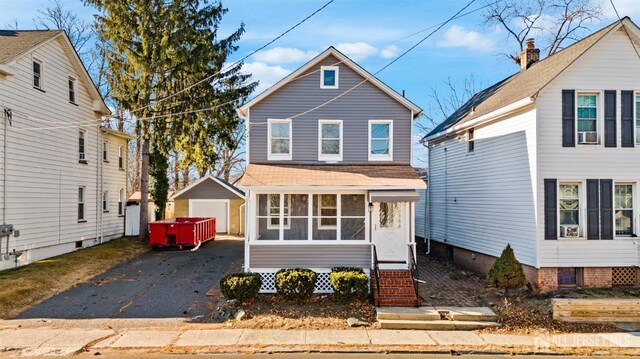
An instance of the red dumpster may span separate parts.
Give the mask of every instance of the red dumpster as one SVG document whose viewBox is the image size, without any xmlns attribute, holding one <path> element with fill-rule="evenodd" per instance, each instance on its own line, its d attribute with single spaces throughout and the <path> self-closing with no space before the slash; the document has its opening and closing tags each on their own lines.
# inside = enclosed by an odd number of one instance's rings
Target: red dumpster
<svg viewBox="0 0 640 359">
<path fill-rule="evenodd" d="M 172 246 L 185 247 L 193 247 L 198 246 L 202 243 L 215 238 L 216 230 L 216 218 L 173 218 L 149 223 L 149 244 L 154 247 Z"/>
</svg>

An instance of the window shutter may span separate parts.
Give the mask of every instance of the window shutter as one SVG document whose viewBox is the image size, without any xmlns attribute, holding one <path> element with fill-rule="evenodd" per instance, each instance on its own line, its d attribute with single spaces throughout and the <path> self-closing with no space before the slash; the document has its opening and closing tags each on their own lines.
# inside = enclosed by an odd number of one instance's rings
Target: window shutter
<svg viewBox="0 0 640 359">
<path fill-rule="evenodd" d="M 544 212 L 545 234 L 545 240 L 556 240 L 558 231 L 557 224 L 557 179 L 544 179 Z"/>
<path fill-rule="evenodd" d="M 634 95 L 633 91 L 621 91 L 621 147 L 634 147 L 634 132 L 633 107 Z"/>
<path fill-rule="evenodd" d="M 611 179 L 601 179 L 600 182 L 600 203 L 601 239 L 613 239 L 614 228 L 613 227 L 613 187 Z"/>
<path fill-rule="evenodd" d="M 594 239 L 596 240 L 600 238 L 599 224 L 600 217 L 599 219 L 599 180 L 595 179 L 588 179 L 587 182 L 586 196 L 587 202 L 587 234 L 586 232 L 587 239 L 593 240 Z"/>
<path fill-rule="evenodd" d="M 617 124 L 616 105 L 616 90 L 604 90 L 604 143 L 605 147 L 617 147 L 617 132 L 616 128 Z"/>
<path fill-rule="evenodd" d="M 562 147 L 575 147 L 575 90 L 562 90 Z"/>
</svg>

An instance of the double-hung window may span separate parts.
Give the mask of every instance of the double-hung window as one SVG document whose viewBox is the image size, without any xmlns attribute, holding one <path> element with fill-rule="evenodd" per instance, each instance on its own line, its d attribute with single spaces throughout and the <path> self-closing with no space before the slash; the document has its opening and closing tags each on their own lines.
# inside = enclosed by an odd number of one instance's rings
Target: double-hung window
<svg viewBox="0 0 640 359">
<path fill-rule="evenodd" d="M 82 186 L 81 186 L 79 187 L 78 188 L 78 221 L 84 221 L 85 219 L 85 209 L 86 191 L 86 187 Z"/>
<path fill-rule="evenodd" d="M 121 188 L 119 191 L 118 210 L 118 215 L 124 215 L 124 189 Z"/>
<path fill-rule="evenodd" d="M 109 161 L 108 154 L 108 149 L 109 145 L 108 141 L 103 141 L 103 161 L 107 162 Z"/>
<path fill-rule="evenodd" d="M 269 229 L 278 229 L 280 221 L 280 194 L 268 194 L 268 225 Z M 283 225 L 285 229 L 290 228 L 289 221 L 290 210 L 291 204 L 291 198 L 289 194 L 284 194 L 283 219 Z"/>
<path fill-rule="evenodd" d="M 292 142 L 291 138 L 292 126 L 290 119 L 280 120 L 282 119 L 268 119 L 268 160 L 292 160 Z"/>
<path fill-rule="evenodd" d="M 121 145 L 119 146 L 118 147 L 118 168 L 120 169 L 124 169 L 124 153 L 123 146 Z"/>
<path fill-rule="evenodd" d="M 577 94 L 577 119 L 578 141 L 579 144 L 598 144 L 598 102 L 599 98 L 598 94 L 590 93 Z"/>
<path fill-rule="evenodd" d="M 342 120 L 319 120 L 319 161 L 342 161 L 342 142 L 343 144 L 342 135 Z"/>
<path fill-rule="evenodd" d="M 474 152 L 475 148 L 475 133 L 474 128 L 470 128 L 467 132 L 467 140 L 468 144 L 467 145 L 467 151 L 470 153 Z"/>
<path fill-rule="evenodd" d="M 108 191 L 104 191 L 103 193 L 102 202 L 102 206 L 103 212 L 108 212 L 109 210 L 109 206 Z"/>
<path fill-rule="evenodd" d="M 637 93 L 636 96 L 636 143 L 640 145 L 640 93 Z"/>
<path fill-rule="evenodd" d="M 76 95 L 75 84 L 76 80 L 74 78 L 70 77 L 69 77 L 68 81 L 69 93 L 69 102 L 73 104 L 76 104 Z"/>
<path fill-rule="evenodd" d="M 85 152 L 86 144 L 86 131 L 84 130 L 79 130 L 79 161 L 84 162 L 86 161 L 86 150 Z"/>
<path fill-rule="evenodd" d="M 559 197 L 560 237 L 580 237 L 580 185 L 576 183 L 561 183 L 559 186 Z"/>
<path fill-rule="evenodd" d="M 390 161 L 394 158 L 392 154 L 393 148 L 393 122 L 390 120 L 369 120 L 369 153 L 368 157 L 369 161 Z"/>
<path fill-rule="evenodd" d="M 321 66 L 321 76 L 320 89 L 337 89 L 339 86 L 339 66 Z"/>
<path fill-rule="evenodd" d="M 319 216 L 319 229 L 335 229 L 337 224 L 337 195 L 333 194 L 320 194 L 319 197 L 319 204 L 318 202 L 319 210 L 318 209 Z"/>
<path fill-rule="evenodd" d="M 633 184 L 615 184 L 615 235 L 632 235 L 634 231 L 633 230 Z"/>
<path fill-rule="evenodd" d="M 32 63 L 33 75 L 33 87 L 37 89 L 43 90 L 44 88 L 43 73 L 43 65 L 42 61 L 34 58 Z"/>
</svg>

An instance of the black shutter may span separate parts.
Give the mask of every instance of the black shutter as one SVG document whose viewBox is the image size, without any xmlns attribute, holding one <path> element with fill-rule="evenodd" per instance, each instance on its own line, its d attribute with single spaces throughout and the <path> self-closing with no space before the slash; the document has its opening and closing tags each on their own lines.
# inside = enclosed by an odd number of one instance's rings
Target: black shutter
<svg viewBox="0 0 640 359">
<path fill-rule="evenodd" d="M 600 182 L 600 203 L 601 239 L 613 239 L 614 228 L 613 227 L 613 187 L 611 179 L 601 179 Z"/>
<path fill-rule="evenodd" d="M 633 107 L 634 95 L 633 91 L 621 91 L 621 147 L 634 147 L 634 120 Z"/>
<path fill-rule="evenodd" d="M 587 179 L 587 188 L 586 192 L 587 206 L 587 234 L 586 232 L 587 239 L 596 239 L 596 240 L 600 238 L 599 227 L 599 181 L 596 179 Z"/>
<path fill-rule="evenodd" d="M 575 90 L 562 90 L 562 147 L 575 147 Z"/>
<path fill-rule="evenodd" d="M 605 90 L 604 95 L 604 143 L 605 147 L 617 147 L 617 134 L 616 127 L 617 123 L 616 106 L 616 90 Z"/>
<path fill-rule="evenodd" d="M 558 231 L 557 222 L 557 179 L 544 179 L 544 214 L 545 236 L 545 240 L 556 240 Z"/>
</svg>

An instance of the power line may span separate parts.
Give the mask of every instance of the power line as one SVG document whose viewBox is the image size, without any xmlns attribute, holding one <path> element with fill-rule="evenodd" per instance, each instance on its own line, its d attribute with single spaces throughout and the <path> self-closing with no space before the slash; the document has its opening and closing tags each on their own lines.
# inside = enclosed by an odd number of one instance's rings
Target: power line
<svg viewBox="0 0 640 359">
<path fill-rule="evenodd" d="M 167 100 L 185 92 L 209 80 L 223 72 L 239 64 L 256 53 L 262 50 L 275 42 L 296 28 L 321 11 L 336 0 L 330 0 L 312 13 L 282 33 L 272 40 L 240 59 L 217 72 L 179 91 L 159 99 L 155 100 L 154 104 Z M 130 111 L 128 112 L 133 113 L 150 107 L 150 104 Z"/>
<path fill-rule="evenodd" d="M 289 118 L 293 119 L 305 115 L 323 107 L 346 95 L 372 78 L 392 65 L 420 45 L 443 27 L 458 16 L 477 0 L 471 0 L 470 2 L 448 19 L 412 46 L 390 62 L 374 73 L 369 75 L 363 80 L 349 89 L 333 98 L 319 105 Z"/>
<path fill-rule="evenodd" d="M 635 44 L 626 27 L 627 26 L 623 26 L 624 31 L 630 42 L 639 60 L 640 60 L 640 53 L 638 49 L 636 48 Z M 613 0 L 610 0 L 610 2 L 620 23 L 622 24 L 622 18 L 621 18 Z"/>
</svg>

